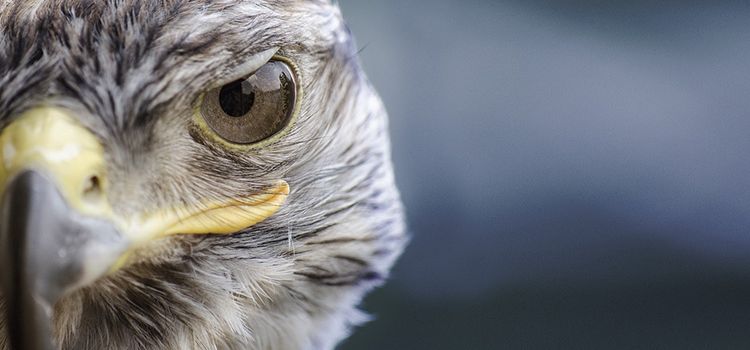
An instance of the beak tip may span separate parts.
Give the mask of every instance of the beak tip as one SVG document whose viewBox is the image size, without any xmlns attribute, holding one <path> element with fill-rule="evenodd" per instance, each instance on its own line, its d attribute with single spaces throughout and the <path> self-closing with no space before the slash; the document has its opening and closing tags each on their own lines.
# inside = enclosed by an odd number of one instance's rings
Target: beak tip
<svg viewBox="0 0 750 350">
<path fill-rule="evenodd" d="M 84 216 L 71 209 L 55 185 L 42 174 L 35 171 L 25 171 L 12 179 L 4 191 L 0 213 L 0 284 L 7 307 L 6 314 L 7 324 L 11 326 L 11 349 L 51 349 L 51 331 L 52 309 L 56 302 L 67 293 L 104 275 L 126 244 L 122 237 L 112 224 L 104 220 Z"/>
</svg>

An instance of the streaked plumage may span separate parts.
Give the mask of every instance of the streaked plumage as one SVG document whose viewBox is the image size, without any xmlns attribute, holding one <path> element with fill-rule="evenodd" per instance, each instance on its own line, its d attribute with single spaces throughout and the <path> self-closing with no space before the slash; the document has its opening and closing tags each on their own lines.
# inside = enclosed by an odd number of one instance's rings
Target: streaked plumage
<svg viewBox="0 0 750 350">
<path fill-rule="evenodd" d="M 160 240 L 137 252 L 124 269 L 64 298 L 55 308 L 55 334 L 64 349 L 330 349 L 348 334 L 350 327 L 368 319 L 356 307 L 365 292 L 382 282 L 405 244 L 403 215 L 391 168 L 386 112 L 359 66 L 354 43 L 336 6 L 323 0 L 202 1 L 74 0 L 3 1 L 0 5 L 0 125 L 7 125 L 11 117 L 39 104 L 59 106 L 75 111 L 81 122 L 96 133 L 106 148 L 111 186 L 109 200 L 116 212 L 133 213 L 179 202 L 192 203 L 199 198 L 241 197 L 260 191 L 274 179 L 285 179 L 293 189 L 284 206 L 272 217 L 255 226 L 231 236 L 177 236 Z M 298 65 L 304 94 L 299 119 L 286 136 L 261 149 L 239 152 L 206 139 L 190 123 L 196 99 L 202 92 L 224 82 L 227 73 L 249 56 L 274 46 Z"/>
</svg>

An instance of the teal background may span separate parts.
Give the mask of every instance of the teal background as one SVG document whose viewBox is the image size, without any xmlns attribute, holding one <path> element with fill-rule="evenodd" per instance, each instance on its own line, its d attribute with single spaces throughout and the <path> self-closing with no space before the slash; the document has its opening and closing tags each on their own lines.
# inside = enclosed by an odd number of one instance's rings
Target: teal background
<svg viewBox="0 0 750 350">
<path fill-rule="evenodd" d="M 391 281 L 365 299 L 364 308 L 376 317 L 340 346 L 345 349 L 750 349 L 750 122 L 750 4 L 740 1 L 651 1 L 535 0 L 479 1 L 340 0 L 340 6 L 358 40 L 363 64 L 389 109 L 397 178 L 408 212 L 412 242 L 394 270 Z"/>
</svg>

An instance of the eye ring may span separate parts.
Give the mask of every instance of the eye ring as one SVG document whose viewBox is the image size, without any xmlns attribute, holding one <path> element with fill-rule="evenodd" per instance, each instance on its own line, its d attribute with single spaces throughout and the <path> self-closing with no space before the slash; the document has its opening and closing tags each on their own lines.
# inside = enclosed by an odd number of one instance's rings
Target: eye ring
<svg viewBox="0 0 750 350">
<path fill-rule="evenodd" d="M 250 75 L 207 91 L 200 96 L 196 108 L 196 123 L 203 133 L 208 135 L 228 147 L 246 149 L 263 147 L 283 137 L 295 123 L 299 112 L 302 92 L 297 66 L 286 57 L 275 55 L 271 60 Z"/>
</svg>

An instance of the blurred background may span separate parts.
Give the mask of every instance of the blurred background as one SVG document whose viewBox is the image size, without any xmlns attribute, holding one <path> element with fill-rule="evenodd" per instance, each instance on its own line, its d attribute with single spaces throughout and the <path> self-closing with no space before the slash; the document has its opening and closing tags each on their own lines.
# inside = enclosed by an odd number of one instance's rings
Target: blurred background
<svg viewBox="0 0 750 350">
<path fill-rule="evenodd" d="M 747 1 L 441 0 L 339 0 L 342 10 L 358 40 L 363 64 L 390 110 L 394 160 L 414 239 L 393 271 L 392 281 L 366 298 L 364 308 L 376 317 L 339 348 L 346 350 L 384 349 L 750 349 L 750 19 L 750 5 Z"/>
</svg>

